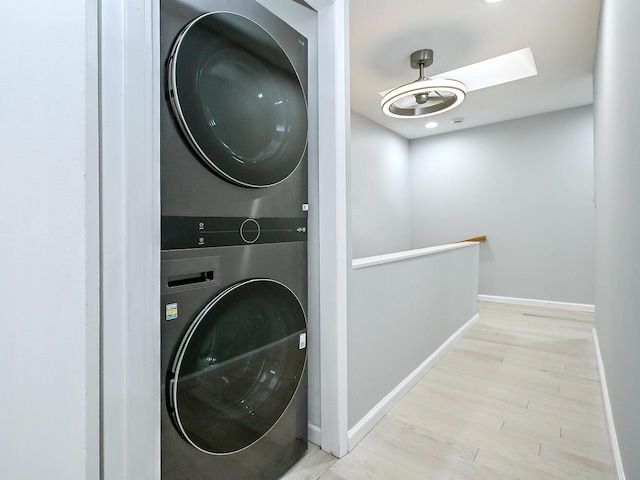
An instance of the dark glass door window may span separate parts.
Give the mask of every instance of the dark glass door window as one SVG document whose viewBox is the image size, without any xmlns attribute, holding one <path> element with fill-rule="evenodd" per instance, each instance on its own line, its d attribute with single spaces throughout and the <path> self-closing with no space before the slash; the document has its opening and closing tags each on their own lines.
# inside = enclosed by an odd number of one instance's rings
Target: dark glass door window
<svg viewBox="0 0 640 480">
<path fill-rule="evenodd" d="M 306 149 L 308 124 L 305 94 L 296 71 L 285 53 L 272 36 L 254 22 L 242 16 L 227 12 L 213 12 L 199 17 L 186 26 L 175 42 L 168 64 L 169 97 L 175 117 L 192 149 L 214 170 L 228 180 L 244 186 L 265 187 L 277 184 L 288 177 L 298 166 Z"/>
<path fill-rule="evenodd" d="M 301 380 L 306 360 L 306 321 L 302 307 L 296 296 L 285 286 L 275 281 L 259 279 L 244 282 L 227 289 L 211 301 L 194 320 L 177 352 L 168 384 L 170 401 L 174 422 L 185 439 L 201 451 L 211 454 L 226 454 L 236 452 L 256 442 L 270 430 L 287 408 Z"/>
</svg>

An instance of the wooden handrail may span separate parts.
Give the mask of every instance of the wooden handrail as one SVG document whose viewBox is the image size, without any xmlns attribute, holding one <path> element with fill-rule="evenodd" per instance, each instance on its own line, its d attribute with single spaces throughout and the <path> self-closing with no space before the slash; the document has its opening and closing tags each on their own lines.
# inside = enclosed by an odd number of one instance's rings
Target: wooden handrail
<svg viewBox="0 0 640 480">
<path fill-rule="evenodd" d="M 482 242 L 486 241 L 487 237 L 484 235 L 482 236 L 480 236 L 454 242 L 454 243 L 473 242 Z"/>
</svg>

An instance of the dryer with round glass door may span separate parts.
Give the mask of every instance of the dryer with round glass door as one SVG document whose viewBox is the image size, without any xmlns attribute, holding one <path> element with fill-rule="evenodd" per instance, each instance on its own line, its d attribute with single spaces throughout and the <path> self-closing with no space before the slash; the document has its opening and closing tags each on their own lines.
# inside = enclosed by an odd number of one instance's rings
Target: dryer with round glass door
<svg viewBox="0 0 640 480">
<path fill-rule="evenodd" d="M 211 2 L 166 0 L 161 5 L 161 48 L 165 65 L 164 100 L 161 109 L 161 196 L 163 216 L 253 217 L 298 217 L 307 201 L 307 42 L 305 38 L 254 0 L 216 0 Z"/>
<path fill-rule="evenodd" d="M 163 400 L 162 429 L 162 480 L 217 478 L 228 480 L 277 479 L 303 455 L 307 448 L 306 325 L 306 269 L 290 268 L 306 256 L 306 242 L 281 243 L 167 251 L 162 253 L 162 335 Z"/>
<path fill-rule="evenodd" d="M 219 293 L 200 311 L 187 330 L 176 352 L 169 374 L 168 396 L 173 420 L 185 440 L 200 451 L 210 454 L 228 454 L 240 451 L 258 441 L 274 426 L 290 403 L 302 377 L 305 361 L 306 325 L 303 309 L 297 297 L 285 285 L 270 279 L 249 279 L 231 286 Z"/>
<path fill-rule="evenodd" d="M 215 479 L 232 480 L 276 480 L 304 454 L 307 445 L 306 331 L 307 259 L 307 39 L 254 0 L 160 0 L 160 48 L 163 71 L 160 105 L 161 248 L 162 310 L 161 324 L 162 368 L 161 459 L 163 480 Z"/>
</svg>

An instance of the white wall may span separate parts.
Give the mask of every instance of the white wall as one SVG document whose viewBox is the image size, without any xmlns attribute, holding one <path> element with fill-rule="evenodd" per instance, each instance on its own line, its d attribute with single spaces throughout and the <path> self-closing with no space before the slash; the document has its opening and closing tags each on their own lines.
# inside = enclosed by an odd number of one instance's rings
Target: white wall
<svg viewBox="0 0 640 480">
<path fill-rule="evenodd" d="M 0 85 L 3 95 L 0 123 L 0 219 L 0 287 L 3 309 L 0 325 L 0 382 L 3 386 L 0 414 L 0 478 L 16 480 L 43 478 L 64 480 L 99 479 L 99 273 L 98 256 L 97 1 L 68 0 L 64 2 L 41 1 L 12 4 L 0 18 L 0 42 L 3 46 L 3 64 Z"/>
<path fill-rule="evenodd" d="M 159 131 L 160 66 L 158 29 L 159 21 L 158 1 L 129 0 L 125 2 L 100 2 L 100 134 L 101 160 L 100 164 L 101 204 L 101 291 L 102 349 L 101 353 L 102 409 L 101 480 L 152 480 L 160 477 L 160 325 L 160 218 Z"/>
<path fill-rule="evenodd" d="M 478 279 L 478 244 L 424 256 L 355 269 L 350 273 L 349 286 L 348 359 L 348 395 L 349 429 L 353 428 L 382 400 L 414 371 L 452 335 L 477 313 Z"/>
<path fill-rule="evenodd" d="M 349 93 L 349 53 L 348 44 L 349 12 L 349 0 L 309 0 L 312 4 L 324 7 L 318 9 L 318 78 L 319 162 L 318 174 L 319 196 L 318 248 L 319 260 L 319 295 L 321 318 L 320 340 L 321 354 L 321 449 L 340 457 L 348 452 L 347 417 L 347 382 L 346 373 L 347 351 L 347 294 L 348 274 L 351 264 L 350 214 L 349 149 L 350 130 Z"/>
<path fill-rule="evenodd" d="M 408 250 L 410 246 L 410 199 L 408 186 L 409 176 L 409 141 L 356 113 L 351 112 L 351 194 L 353 259 L 393 252 Z"/>
<path fill-rule="evenodd" d="M 587 106 L 411 141 L 410 166 L 412 218 L 411 247 L 416 248 L 447 243 L 486 234 L 489 240 L 481 246 L 480 271 L 480 294 L 586 304 L 594 304 L 594 254 L 595 216 L 593 198 L 593 123 L 592 108 Z"/>
<path fill-rule="evenodd" d="M 635 0 L 603 0 L 595 74 L 595 144 L 597 203 L 597 230 L 596 323 L 622 461 L 627 480 L 640 478 L 640 418 L 638 411 L 640 396 L 640 378 L 636 369 L 640 363 L 640 324 L 639 320 L 640 304 L 640 256 L 637 243 L 640 236 L 640 137 L 637 124 L 640 117 L 640 94 L 637 87 L 640 77 L 640 66 L 637 61 L 637 40 L 640 29 L 640 3 Z"/>
</svg>

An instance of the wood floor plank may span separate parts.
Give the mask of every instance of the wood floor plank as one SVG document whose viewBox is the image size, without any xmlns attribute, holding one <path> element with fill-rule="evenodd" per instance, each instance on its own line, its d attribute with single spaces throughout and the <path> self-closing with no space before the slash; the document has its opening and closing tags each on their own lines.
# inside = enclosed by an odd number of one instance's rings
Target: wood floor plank
<svg viewBox="0 0 640 480">
<path fill-rule="evenodd" d="M 334 472 L 330 470 L 323 474 L 320 478 L 320 480 L 349 480 L 348 478 L 341 476 Z"/>
<path fill-rule="evenodd" d="M 600 382 L 600 377 L 599 372 L 595 364 L 591 365 L 584 362 L 567 362 L 565 370 L 565 374 L 568 374 L 576 377 L 594 381 Z M 562 373 L 561 371 L 556 373 Z"/>
<path fill-rule="evenodd" d="M 575 425 L 571 427 L 561 427 L 560 436 L 571 441 L 599 448 L 604 451 L 610 451 L 610 443 L 608 437 L 607 429 L 602 427 L 588 426 L 582 426 L 576 427 Z"/>
<path fill-rule="evenodd" d="M 455 397 L 455 400 L 458 416 L 462 416 L 466 412 L 480 412 L 484 415 L 491 415 L 504 420 L 532 425 L 532 432 L 537 430 L 552 431 L 558 437 L 561 429 L 566 428 L 573 431 L 584 432 L 590 431 L 594 434 L 604 435 L 605 430 L 592 422 L 590 416 L 586 416 L 588 422 L 573 419 L 551 408 L 546 410 L 528 408 L 529 401 L 520 404 L 511 402 L 504 398 L 492 398 L 477 392 L 471 393 L 453 388 L 449 384 L 439 383 L 427 383 L 423 381 L 416 385 L 414 392 L 421 395 L 436 397 L 430 401 L 445 402 Z M 528 392 L 533 395 L 539 395 L 538 392 Z M 569 403 L 561 403 L 564 407 L 568 407 Z"/>
<path fill-rule="evenodd" d="M 566 480 L 570 479 L 581 480 L 615 480 L 607 473 L 596 471 L 590 471 L 582 469 L 566 462 L 561 462 L 543 457 L 539 456 L 523 455 L 517 457 L 509 456 L 508 453 L 485 450 L 481 450 L 476 457 L 476 462 L 498 472 L 511 472 L 511 475 L 519 480 L 528 480 L 549 479 Z"/>
<path fill-rule="evenodd" d="M 318 447 L 309 443 L 309 449 L 307 453 L 297 465 L 281 478 L 281 480 L 315 480 L 324 475 L 337 460 L 335 457 L 324 452 Z"/>
<path fill-rule="evenodd" d="M 490 348 L 492 353 L 495 355 L 514 357 L 514 359 L 520 359 L 525 362 L 549 362 L 552 364 L 559 364 L 566 365 L 570 362 L 574 362 L 580 365 L 587 365 L 597 370 L 596 362 L 588 356 L 579 358 L 563 352 L 543 352 L 527 346 L 521 346 L 497 344 L 490 341 L 473 338 L 465 337 L 456 342 L 456 347 L 466 348 L 478 352 L 485 352 Z"/>
<path fill-rule="evenodd" d="M 587 411 L 576 408 L 561 407 L 557 406 L 552 406 L 534 401 L 530 401 L 528 407 L 528 409 L 547 413 L 551 415 L 558 415 L 562 417 L 586 424 L 604 427 L 606 426 L 604 415 L 604 409 L 599 406 L 595 406 Z"/>
<path fill-rule="evenodd" d="M 422 407 L 426 407 L 445 414 L 454 416 L 460 419 L 472 422 L 482 426 L 496 430 L 501 430 L 504 421 L 504 417 L 499 409 L 493 409 L 482 406 L 472 400 L 464 398 L 456 390 L 425 386 L 425 389 L 420 389 L 414 392 L 409 393 L 404 399 L 404 403 L 414 402 Z"/>
<path fill-rule="evenodd" d="M 549 308 L 502 305 L 481 302 L 479 320 L 399 402 L 353 450 L 340 460 L 322 458 L 323 452 L 315 459 L 299 465 L 299 476 L 287 476 L 284 480 L 420 480 L 431 479 L 482 480 L 615 480 L 614 469 L 604 417 L 603 399 L 592 336 L 593 313 L 573 312 Z"/>
<path fill-rule="evenodd" d="M 558 383 L 550 381 L 552 375 L 548 372 L 538 378 L 522 374 L 525 372 L 506 371 L 498 367 L 492 368 L 483 368 L 483 366 L 458 364 L 454 362 L 443 362 L 432 368 L 445 371 L 452 375 L 456 375 L 460 374 L 472 376 L 480 381 L 492 386 L 508 386 L 511 388 L 519 388 L 535 390 L 540 392 L 552 394 L 558 392 L 559 387 Z M 569 388 L 577 388 L 577 385 L 570 385 Z"/>
<path fill-rule="evenodd" d="M 610 462 L 606 463 L 581 455 L 575 454 L 553 446 L 543 444 L 540 453 L 541 457 L 557 461 L 567 465 L 572 465 L 578 471 L 586 473 L 597 473 L 601 474 L 603 479 L 608 478 L 613 478 L 614 473 L 614 469 Z"/>
<path fill-rule="evenodd" d="M 570 397 L 562 393 L 563 387 L 559 386 L 556 392 L 548 393 L 521 387 L 511 389 L 510 395 L 513 399 L 517 399 L 526 406 L 528 402 L 532 401 L 551 406 L 556 406 L 560 408 L 574 408 L 580 410 L 590 410 L 595 406 L 602 407 L 603 404 L 601 395 L 584 395 L 583 393 L 577 398 Z"/>
<path fill-rule="evenodd" d="M 613 461 L 609 447 L 602 448 L 591 446 L 562 437 L 543 439 L 541 451 L 548 447 L 552 447 L 562 452 L 590 459 L 608 467 L 613 467 Z"/>
<path fill-rule="evenodd" d="M 437 455 L 450 457 L 457 460 L 473 461 L 477 454 L 479 448 L 460 442 L 456 441 L 431 430 L 423 429 L 413 424 L 406 423 L 395 418 L 388 416 L 380 421 L 374 430 L 366 440 L 382 437 L 398 443 L 408 449 L 428 450 L 439 454 Z"/>
<path fill-rule="evenodd" d="M 585 401 L 585 399 L 594 402 L 602 402 L 602 393 L 600 392 L 596 393 L 590 389 L 585 390 L 582 386 L 578 385 L 570 385 L 565 383 L 559 386 L 558 390 L 558 394 L 562 397 L 569 399 L 574 399 L 580 401 Z"/>
<path fill-rule="evenodd" d="M 502 431 L 526 437 L 539 442 L 545 441 L 551 438 L 561 438 L 561 427 L 552 423 L 541 422 L 531 419 L 514 417 L 505 420 L 502 427 Z"/>
<path fill-rule="evenodd" d="M 412 423 L 424 429 L 436 432 L 442 435 L 462 443 L 477 447 L 486 446 L 496 448 L 516 449 L 532 453 L 538 453 L 540 446 L 539 442 L 520 436 L 516 436 L 497 428 L 491 428 L 475 421 L 471 418 L 466 419 L 453 415 L 419 404 L 402 400 L 388 415 L 408 423 Z"/>
<path fill-rule="evenodd" d="M 411 475 L 415 472 L 418 478 L 441 478 L 445 475 L 455 478 L 462 478 L 470 480 L 483 480 L 487 478 L 488 472 L 473 462 L 474 458 L 463 457 L 448 449 L 444 448 L 425 448 L 425 445 L 415 441 L 415 437 L 405 438 L 394 435 L 385 434 L 381 431 L 373 431 L 358 447 L 378 456 L 400 464 L 405 471 L 403 475 Z M 492 475 L 492 478 L 508 480 L 512 480 L 510 476 Z M 398 473 L 396 478 L 406 478 Z M 411 470 L 411 474 L 407 473 L 407 469 Z"/>
<path fill-rule="evenodd" d="M 507 474 L 519 480 L 559 480 L 563 477 L 548 472 L 541 466 L 537 456 L 522 454 L 515 456 L 507 456 L 489 449 L 481 449 L 478 454 L 476 459 L 476 463 L 496 472 L 500 474 Z"/>
</svg>

